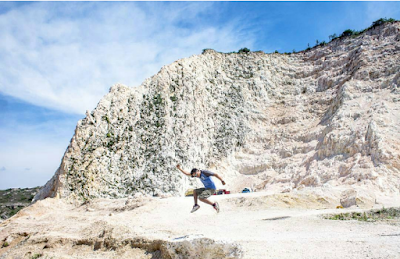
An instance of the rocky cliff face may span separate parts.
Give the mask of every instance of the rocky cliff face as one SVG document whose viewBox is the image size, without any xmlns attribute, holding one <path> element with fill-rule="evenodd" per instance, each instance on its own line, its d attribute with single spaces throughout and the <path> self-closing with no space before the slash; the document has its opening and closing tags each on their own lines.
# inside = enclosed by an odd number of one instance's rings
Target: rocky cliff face
<svg viewBox="0 0 400 259">
<path fill-rule="evenodd" d="M 75 133 L 58 169 L 54 176 L 35 198 L 54 197 L 86 199 L 97 197 L 115 198 L 132 196 L 139 192 L 151 195 L 177 195 L 196 182 L 187 178 L 174 168 L 180 162 L 188 171 L 193 167 L 207 168 L 222 174 L 229 184 L 229 188 L 234 191 L 246 186 L 261 189 L 276 187 L 284 191 L 308 186 L 364 185 L 377 190 L 400 193 L 400 88 L 400 23 L 394 22 L 373 28 L 356 37 L 348 37 L 335 40 L 324 46 L 293 54 L 266 54 L 262 52 L 222 54 L 209 49 L 202 54 L 179 60 L 161 69 L 159 73 L 148 79 L 139 87 L 131 88 L 121 85 L 114 85 L 93 112 L 87 112 L 86 118 L 78 122 Z"/>
</svg>

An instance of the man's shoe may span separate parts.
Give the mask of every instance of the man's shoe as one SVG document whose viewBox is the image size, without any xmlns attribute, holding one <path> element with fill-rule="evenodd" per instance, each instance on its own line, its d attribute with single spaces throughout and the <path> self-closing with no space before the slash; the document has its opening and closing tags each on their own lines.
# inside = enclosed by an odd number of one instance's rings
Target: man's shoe
<svg viewBox="0 0 400 259">
<path fill-rule="evenodd" d="M 192 213 L 198 210 L 200 207 L 199 205 L 194 205 L 191 211 L 191 213 Z"/>
<path fill-rule="evenodd" d="M 219 205 L 216 201 L 213 206 L 214 208 L 217 212 L 218 214 L 220 210 Z"/>
</svg>

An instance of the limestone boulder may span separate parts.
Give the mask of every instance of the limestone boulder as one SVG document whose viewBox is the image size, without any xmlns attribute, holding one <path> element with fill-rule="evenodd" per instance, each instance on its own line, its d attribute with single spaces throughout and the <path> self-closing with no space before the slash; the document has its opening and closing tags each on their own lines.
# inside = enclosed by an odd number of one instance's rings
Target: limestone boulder
<svg viewBox="0 0 400 259">
<path fill-rule="evenodd" d="M 371 191 L 358 189 L 357 190 L 353 189 L 349 189 L 342 192 L 341 195 L 340 199 L 340 203 L 343 208 L 348 208 L 354 206 L 364 209 L 372 209 L 373 207 L 376 203 L 376 198 L 375 194 Z"/>
</svg>

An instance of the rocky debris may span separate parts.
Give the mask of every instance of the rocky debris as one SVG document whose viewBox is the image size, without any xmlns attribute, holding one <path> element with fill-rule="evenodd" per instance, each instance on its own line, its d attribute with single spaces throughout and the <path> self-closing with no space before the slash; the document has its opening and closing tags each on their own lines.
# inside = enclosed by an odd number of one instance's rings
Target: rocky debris
<svg viewBox="0 0 400 259">
<path fill-rule="evenodd" d="M 216 241 L 209 238 L 198 237 L 184 236 L 185 237 L 175 238 L 173 241 L 166 244 L 164 249 L 165 253 L 165 258 L 183 259 L 188 258 L 202 258 L 206 259 L 221 258 L 242 258 L 242 252 L 239 245 L 235 244 L 231 244 L 223 241 Z"/>
<path fill-rule="evenodd" d="M 365 190 L 361 190 L 349 189 L 344 191 L 343 191 L 342 195 L 341 193 L 340 203 L 342 207 L 347 208 L 352 206 L 356 206 L 363 209 L 368 208 L 372 208 L 376 202 L 376 198 L 373 192 Z"/>
<path fill-rule="evenodd" d="M 232 191 L 239 191 L 246 185 L 262 190 L 276 186 L 284 190 L 289 190 L 320 186 L 364 186 L 373 190 L 398 195 L 400 188 L 400 121 L 399 114 L 400 22 L 394 22 L 374 27 L 355 37 L 344 37 L 310 50 L 292 54 L 267 54 L 260 52 L 226 54 L 207 49 L 203 54 L 179 60 L 162 68 L 159 73 L 148 79 L 140 87 L 130 88 L 119 84 L 114 86 L 93 111 L 86 113 L 86 118 L 78 122 L 75 133 L 56 173 L 35 198 L 56 197 L 83 200 L 98 198 L 115 198 L 132 197 L 137 193 L 152 196 L 176 196 L 197 183 L 176 171 L 175 166 L 178 162 L 186 168 L 207 168 L 222 174 Z"/>
<path fill-rule="evenodd" d="M 158 200 L 137 197 L 132 199 L 108 200 L 96 200 L 88 201 L 80 205 L 68 203 L 55 199 L 48 199 L 40 201 L 20 212 L 16 216 L 0 225 L 0 258 L 29 258 L 41 256 L 63 258 L 161 258 L 169 259 L 188 258 L 242 258 L 242 250 L 238 244 L 221 240 L 216 240 L 199 235 L 188 235 L 171 238 L 160 235 L 155 237 L 145 233 L 136 233 L 135 226 L 130 219 L 134 222 L 141 216 L 131 212 L 141 207 L 154 203 Z M 124 215 L 121 221 L 106 219 L 107 215 L 111 217 L 118 217 Z M 50 225 L 44 223 L 50 219 L 54 219 Z"/>
<path fill-rule="evenodd" d="M 333 209 L 346 202 L 343 197 L 343 193 L 350 193 L 359 194 L 357 197 L 358 204 L 360 208 L 370 209 L 376 204 L 374 199 L 371 204 L 370 199 L 366 199 L 373 195 L 373 193 L 361 188 L 335 188 L 314 187 L 310 188 L 305 188 L 301 190 L 285 191 L 281 193 L 266 194 L 258 196 L 254 196 L 246 197 L 247 196 L 227 198 L 225 201 L 237 207 L 245 209 L 249 211 L 259 210 L 262 208 L 279 208 L 324 209 Z M 350 200 L 350 196 L 346 196 Z"/>
<path fill-rule="evenodd" d="M 398 232 L 399 220 L 382 221 L 367 225 L 356 222 L 347 222 L 342 224 L 324 219 L 320 215 L 336 213 L 363 213 L 362 209 L 353 207 L 349 209 L 335 209 L 340 203 L 341 194 L 348 189 L 342 188 L 305 187 L 301 190 L 294 190 L 289 193 L 274 193 L 268 194 L 264 192 L 213 196 L 211 200 L 218 201 L 221 207 L 221 213 L 216 213 L 212 207 L 204 205 L 195 213 L 189 213 L 193 202 L 193 197 L 176 197 L 166 198 L 142 197 L 118 199 L 93 199 L 83 203 L 73 202 L 63 199 L 48 198 L 37 202 L 19 212 L 14 216 L 0 224 L 0 259 L 23 258 L 60 258 L 64 259 L 103 258 L 136 258 L 140 259 L 161 258 L 293 258 L 294 253 L 300 258 L 336 258 L 349 256 L 353 258 L 377 257 L 382 256 L 390 258 L 398 251 Z M 400 205 L 398 197 L 378 197 L 374 209 Z M 363 190 L 354 189 L 359 193 Z"/>
<path fill-rule="evenodd" d="M 172 240 L 151 240 L 139 237 L 120 240 L 109 236 L 103 232 L 99 237 L 95 237 L 82 239 L 73 239 L 58 237 L 36 237 L 32 234 L 24 233 L 20 233 L 8 236 L 0 243 L 2 258 L 14 258 L 18 257 L 25 258 L 30 258 L 36 254 L 41 256 L 45 255 L 49 257 L 54 256 L 60 257 L 60 248 L 66 251 L 74 251 L 69 254 L 68 252 L 61 254 L 66 258 L 87 258 L 87 256 L 112 256 L 112 258 L 131 258 L 132 254 L 136 258 L 184 259 L 189 258 L 221 259 L 226 258 L 242 258 L 242 253 L 240 246 L 221 241 L 216 241 L 208 238 L 200 237 L 189 237 L 179 238 Z M 37 249 L 37 247 L 42 247 L 42 249 Z M 87 251 L 86 254 L 82 251 Z"/>
</svg>

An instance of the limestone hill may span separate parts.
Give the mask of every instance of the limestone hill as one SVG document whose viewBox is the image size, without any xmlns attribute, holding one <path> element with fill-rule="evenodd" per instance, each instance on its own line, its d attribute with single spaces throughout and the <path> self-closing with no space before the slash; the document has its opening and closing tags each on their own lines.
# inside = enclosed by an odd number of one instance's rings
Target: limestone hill
<svg viewBox="0 0 400 259">
<path fill-rule="evenodd" d="M 393 22 L 371 28 L 356 37 L 342 37 L 322 46 L 289 55 L 258 52 L 226 54 L 207 49 L 203 54 L 183 59 L 166 66 L 138 87 L 115 85 L 92 112 L 87 112 L 86 118 L 78 122 L 75 133 L 56 173 L 36 197 L 36 200 L 55 196 L 72 199 L 113 198 L 133 197 L 138 192 L 152 196 L 179 195 L 196 183 L 182 176 L 174 167 L 178 162 L 188 169 L 194 167 L 207 168 L 223 174 L 232 191 L 238 191 L 246 185 L 261 190 L 274 188 L 283 192 L 313 186 L 363 186 L 374 191 L 400 194 L 400 88 L 400 22 Z"/>
</svg>

